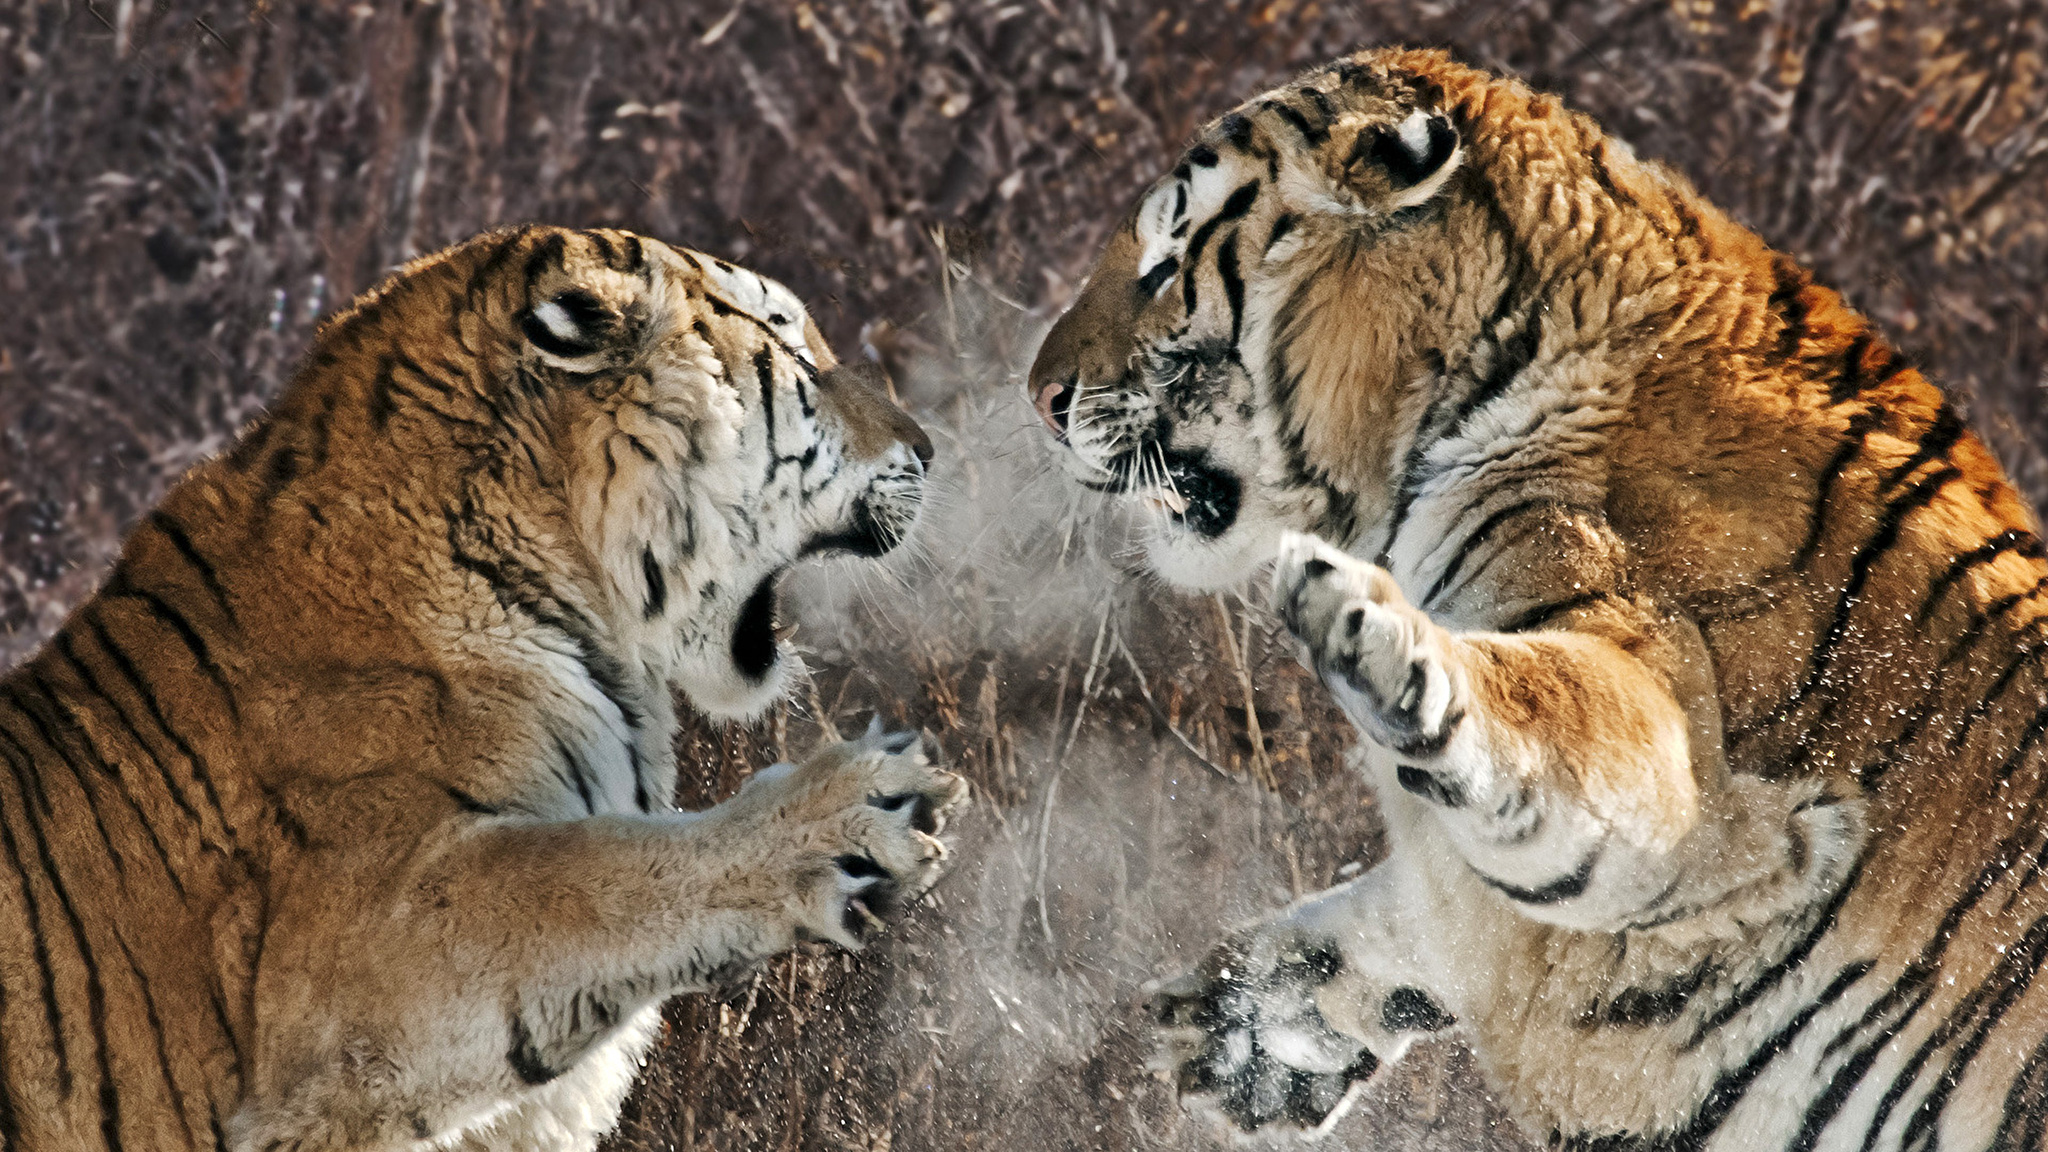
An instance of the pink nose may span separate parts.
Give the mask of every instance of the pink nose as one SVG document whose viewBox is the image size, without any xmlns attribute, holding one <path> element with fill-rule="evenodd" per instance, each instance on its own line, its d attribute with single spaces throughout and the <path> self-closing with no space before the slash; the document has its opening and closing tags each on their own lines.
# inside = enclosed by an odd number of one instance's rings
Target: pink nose
<svg viewBox="0 0 2048 1152">
<path fill-rule="evenodd" d="M 1063 404 L 1070 389 L 1065 383 L 1051 383 L 1038 389 L 1034 398 L 1034 406 L 1043 421 L 1056 437 L 1064 439 L 1068 425 L 1071 401 Z"/>
</svg>

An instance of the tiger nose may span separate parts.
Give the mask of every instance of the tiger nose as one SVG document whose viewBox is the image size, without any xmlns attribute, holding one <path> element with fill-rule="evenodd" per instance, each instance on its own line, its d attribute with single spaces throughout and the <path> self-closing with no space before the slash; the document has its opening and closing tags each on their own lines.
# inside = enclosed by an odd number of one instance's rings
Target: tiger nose
<svg viewBox="0 0 2048 1152">
<path fill-rule="evenodd" d="M 1073 403 L 1078 391 L 1071 380 L 1036 383 L 1032 385 L 1034 406 L 1041 419 L 1057 438 L 1064 440 L 1070 423 Z"/>
</svg>

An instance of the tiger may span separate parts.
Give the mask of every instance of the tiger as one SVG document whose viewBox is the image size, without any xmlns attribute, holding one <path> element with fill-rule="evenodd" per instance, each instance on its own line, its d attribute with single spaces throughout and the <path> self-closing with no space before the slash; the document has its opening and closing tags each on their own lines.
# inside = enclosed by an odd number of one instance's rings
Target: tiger
<svg viewBox="0 0 2048 1152">
<path fill-rule="evenodd" d="M 1558 98 L 1431 51 L 1377 48 L 1316 68 L 1208 123 L 1115 229 L 1030 367 L 1028 396 L 1081 484 L 1138 502 L 1148 565 L 1171 583 L 1199 589 L 1241 587 L 1271 561 L 1271 608 L 1359 736 L 1356 754 L 1388 829 L 1384 861 L 1230 935 L 1189 973 L 1153 986 L 1162 1071 L 1191 1104 L 1243 1127 L 1329 1128 L 1375 1072 L 1433 1033 L 1463 1037 L 1499 1102 L 1539 1144 L 1573 1150 L 2038 1149 L 2048 1134 L 2048 941 L 2048 567 L 2032 513 L 1950 401 L 1837 292 Z"/>
<path fill-rule="evenodd" d="M 721 987 L 802 940 L 859 949 L 888 916 L 931 886 L 948 853 L 938 834 L 967 785 L 926 758 L 918 734 L 880 729 L 754 773 L 731 799 L 701 812 L 676 809 L 676 691 L 707 717 L 755 717 L 800 677 L 777 582 L 806 556 L 882 556 L 914 527 L 933 446 L 870 363 L 840 363 L 790 290 L 728 261 L 623 231 L 530 226 L 486 233 L 407 264 L 323 324 L 283 392 L 225 453 L 192 469 L 130 532 L 105 583 L 0 688 L 0 1148 L 15 1150 L 590 1149 L 613 1124 L 673 993 Z"/>
</svg>

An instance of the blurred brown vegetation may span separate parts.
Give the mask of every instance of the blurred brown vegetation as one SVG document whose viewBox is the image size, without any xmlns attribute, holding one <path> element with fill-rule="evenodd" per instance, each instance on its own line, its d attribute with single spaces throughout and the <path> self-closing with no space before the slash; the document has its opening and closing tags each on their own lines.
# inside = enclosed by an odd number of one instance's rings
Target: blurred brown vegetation
<svg viewBox="0 0 2048 1152">
<path fill-rule="evenodd" d="M 792 285 L 843 350 L 869 345 L 962 451 L 985 445 L 967 424 L 1019 415 L 1014 374 L 1125 205 L 1196 125 L 1242 97 L 1355 45 L 1433 43 L 1561 93 L 1841 287 L 1954 393 L 2037 502 L 2048 495 L 2048 196 L 2048 23 L 2035 0 L 1473 0 L 1460 3 L 1276 0 L 1159 5 L 1108 0 L 758 0 L 373 3 L 0 2 L 0 661 L 25 653 L 96 582 L 124 526 L 274 393 L 322 315 L 402 260 L 499 222 L 616 223 L 741 260 Z M 714 800 L 765 760 L 870 707 L 926 729 L 974 777 L 984 800 L 964 836 L 985 851 L 899 934 L 857 961 L 817 952 L 781 962 L 729 998 L 684 998 L 617 1143 L 627 1148 L 1182 1147 L 1208 1139 L 1146 1075 L 1134 979 L 1202 946 L 1217 923 L 1330 880 L 1341 863 L 1375 850 L 1368 800 L 1336 763 L 1345 735 L 1260 619 L 1240 605 L 1155 594 L 1110 547 L 1097 566 L 1109 599 L 1059 621 L 975 632 L 992 595 L 975 572 L 944 564 L 925 627 L 873 609 L 855 644 L 821 642 L 810 697 L 757 729 L 697 728 L 685 734 L 686 802 Z M 1455 1045 L 1422 1049 L 1343 1131 L 1348 1141 L 1437 1149 L 1511 1144 Z M 973 451 L 956 481 L 974 492 Z"/>
</svg>

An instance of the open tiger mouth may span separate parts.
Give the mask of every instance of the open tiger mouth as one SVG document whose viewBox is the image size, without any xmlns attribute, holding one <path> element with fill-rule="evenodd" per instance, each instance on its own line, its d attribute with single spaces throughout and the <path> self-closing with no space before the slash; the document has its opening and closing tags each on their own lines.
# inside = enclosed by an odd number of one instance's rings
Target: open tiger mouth
<svg viewBox="0 0 2048 1152">
<path fill-rule="evenodd" d="M 1096 490 L 1139 496 L 1165 515 L 1170 522 L 1211 540 L 1221 536 L 1233 525 L 1240 511 L 1243 484 L 1235 474 L 1209 463 L 1205 454 L 1196 451 L 1134 449 L 1105 466 L 1114 479 L 1083 482 Z M 1141 453 L 1148 454 L 1153 462 L 1149 467 L 1140 463 Z"/>
<path fill-rule="evenodd" d="M 782 565 L 766 574 L 741 606 L 729 645 L 733 666 L 747 678 L 758 683 L 774 668 L 780 645 L 795 636 L 797 625 L 781 623 L 777 583 L 791 565 Z M 835 554 L 877 559 L 893 550 L 903 540 L 902 517 L 892 518 L 865 497 L 856 502 L 849 525 L 844 530 L 814 538 L 800 550 L 798 559 Z"/>
<path fill-rule="evenodd" d="M 787 567 L 770 571 L 744 602 L 734 628 L 730 649 L 733 664 L 748 680 L 763 680 L 774 667 L 780 643 L 794 634 L 794 626 L 782 626 L 779 621 L 776 583 Z"/>
</svg>

